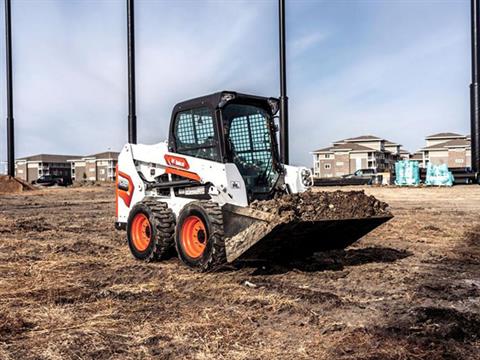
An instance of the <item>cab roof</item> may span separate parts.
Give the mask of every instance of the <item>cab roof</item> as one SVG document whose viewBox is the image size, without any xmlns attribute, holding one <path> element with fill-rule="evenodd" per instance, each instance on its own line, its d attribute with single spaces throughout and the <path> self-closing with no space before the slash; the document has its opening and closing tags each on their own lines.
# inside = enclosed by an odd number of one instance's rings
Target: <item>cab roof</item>
<svg viewBox="0 0 480 360">
<path fill-rule="evenodd" d="M 224 90 L 219 92 L 183 101 L 175 105 L 173 109 L 173 115 L 180 111 L 206 106 L 212 109 L 222 108 L 224 106 L 228 103 L 247 103 L 259 106 L 266 109 L 274 115 L 271 109 L 270 103 L 274 102 L 278 104 L 278 98 L 269 97 L 271 98 L 261 96 L 238 93 L 233 91 L 228 91 Z"/>
</svg>

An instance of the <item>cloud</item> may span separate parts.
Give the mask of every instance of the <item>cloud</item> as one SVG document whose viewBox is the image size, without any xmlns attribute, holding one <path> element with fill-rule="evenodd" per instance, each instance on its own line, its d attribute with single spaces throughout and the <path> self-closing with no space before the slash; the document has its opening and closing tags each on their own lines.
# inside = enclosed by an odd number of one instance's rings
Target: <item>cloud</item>
<svg viewBox="0 0 480 360">
<path fill-rule="evenodd" d="M 290 92 L 293 100 L 291 106 L 291 118 L 301 120 L 301 126 L 294 126 L 291 132 L 292 144 L 292 158 L 294 162 L 308 164 L 310 159 L 307 154 L 315 149 L 327 146 L 338 139 L 366 134 L 374 134 L 401 143 L 410 151 L 414 151 L 423 145 L 424 137 L 429 134 L 442 131 L 457 131 L 465 133 L 469 132 L 468 105 L 468 59 L 465 45 L 468 41 L 468 34 L 446 28 L 439 33 L 418 35 L 415 40 L 388 53 L 376 52 L 357 58 L 353 57 L 351 63 L 330 74 L 312 75 L 308 83 L 294 84 L 294 90 Z"/>
<path fill-rule="evenodd" d="M 465 25 L 468 18 L 468 4 L 443 4 L 435 7 L 421 2 L 409 3 L 404 6 L 391 3 L 375 6 L 366 1 L 353 6 L 348 2 L 290 2 L 287 9 L 287 55 L 291 129 L 291 157 L 294 163 L 311 165 L 309 151 L 343 137 L 372 133 L 400 142 L 412 151 L 421 145 L 424 136 L 437 130 L 468 131 L 468 29 Z M 18 156 L 49 152 L 88 154 L 108 148 L 120 149 L 127 137 L 127 88 L 125 7 L 123 2 L 111 1 L 97 2 L 17 1 L 13 3 L 14 37 L 16 148 Z M 226 2 L 164 1 L 160 2 L 138 1 L 136 10 L 138 141 L 152 143 L 166 139 L 171 110 L 176 102 L 223 89 L 278 97 L 278 28 L 276 3 L 244 1 Z M 5 119 L 5 90 L 3 85 L 0 89 L 0 118 Z M 0 160 L 5 158 L 6 147 L 3 137 L 0 142 Z M 0 134 L 5 135 L 5 121 L 0 121 Z M 0 83 L 5 84 L 4 71 L 0 69 Z M 4 45 L 1 41 L 0 56 L 4 58 Z"/>
<path fill-rule="evenodd" d="M 306 51 L 315 47 L 321 42 L 327 39 L 327 34 L 323 32 L 317 31 L 318 32 L 313 32 L 305 34 L 295 39 L 289 43 L 289 48 L 288 50 L 291 57 L 293 58 L 297 57 L 301 55 Z"/>
</svg>

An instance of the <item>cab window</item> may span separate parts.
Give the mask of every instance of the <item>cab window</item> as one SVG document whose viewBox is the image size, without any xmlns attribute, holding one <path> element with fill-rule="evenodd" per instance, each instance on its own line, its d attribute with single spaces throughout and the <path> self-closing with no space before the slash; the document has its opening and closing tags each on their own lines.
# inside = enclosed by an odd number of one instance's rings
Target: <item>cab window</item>
<svg viewBox="0 0 480 360">
<path fill-rule="evenodd" d="M 193 109 L 177 113 L 175 121 L 174 135 L 176 144 L 177 152 L 186 155 L 211 160 L 218 161 L 218 144 L 216 140 L 216 134 L 214 121 L 212 112 L 206 107 Z"/>
</svg>

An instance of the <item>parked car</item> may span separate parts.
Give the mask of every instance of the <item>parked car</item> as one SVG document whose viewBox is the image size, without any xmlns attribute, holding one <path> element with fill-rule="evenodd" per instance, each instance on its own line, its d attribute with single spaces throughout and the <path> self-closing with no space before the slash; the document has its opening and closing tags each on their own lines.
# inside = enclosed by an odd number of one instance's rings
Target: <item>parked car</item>
<svg viewBox="0 0 480 360">
<path fill-rule="evenodd" d="M 72 180 L 66 177 L 56 177 L 49 175 L 43 175 L 36 180 L 32 181 L 32 184 L 42 186 L 55 186 L 53 185 L 62 186 L 67 186 L 72 184 Z"/>
<path fill-rule="evenodd" d="M 353 174 L 349 174 L 342 176 L 345 178 L 366 178 L 371 179 L 376 176 L 376 171 L 373 169 L 358 169 L 360 170 L 356 170 Z"/>
<path fill-rule="evenodd" d="M 381 181 L 381 175 L 379 179 L 377 179 L 378 175 L 374 169 L 360 169 L 351 174 L 344 175 L 340 177 L 322 178 L 318 178 L 314 179 L 314 186 L 339 186 L 362 185 L 371 185 L 377 182 L 374 181 Z"/>
</svg>

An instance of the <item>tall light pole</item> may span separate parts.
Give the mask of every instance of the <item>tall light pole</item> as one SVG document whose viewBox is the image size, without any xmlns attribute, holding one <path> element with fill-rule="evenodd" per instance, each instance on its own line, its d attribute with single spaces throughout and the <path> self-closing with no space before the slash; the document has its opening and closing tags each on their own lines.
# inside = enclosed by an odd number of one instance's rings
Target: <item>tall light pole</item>
<svg viewBox="0 0 480 360">
<path fill-rule="evenodd" d="M 128 97 L 129 110 L 128 119 L 128 143 L 137 144 L 137 132 L 136 109 L 135 75 L 135 43 L 134 20 L 134 0 L 126 0 L 127 8 L 127 19 L 128 47 Z"/>
<path fill-rule="evenodd" d="M 480 94 L 479 89 L 480 77 L 479 68 L 480 70 L 479 61 L 479 48 L 480 44 L 478 39 L 480 23 L 480 13 L 479 0 L 471 0 L 471 42 L 472 62 L 471 66 L 472 74 L 472 82 L 470 86 L 470 95 L 471 131 L 471 155 L 472 169 L 477 175 L 480 169 Z"/>
<path fill-rule="evenodd" d="M 13 86 L 12 75 L 13 77 L 12 68 L 12 52 L 11 29 L 11 0 L 5 0 L 5 21 L 6 43 L 6 77 L 7 87 L 6 91 L 7 97 L 7 173 L 11 176 L 15 176 L 15 165 L 14 128 L 13 105 Z"/>
<path fill-rule="evenodd" d="M 280 155 L 281 161 L 285 164 L 289 164 L 289 153 L 288 108 L 287 86 L 286 79 L 286 42 L 285 9 L 285 0 L 279 0 L 278 4 L 279 12 L 279 47 L 280 69 Z"/>
</svg>

